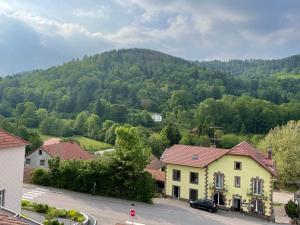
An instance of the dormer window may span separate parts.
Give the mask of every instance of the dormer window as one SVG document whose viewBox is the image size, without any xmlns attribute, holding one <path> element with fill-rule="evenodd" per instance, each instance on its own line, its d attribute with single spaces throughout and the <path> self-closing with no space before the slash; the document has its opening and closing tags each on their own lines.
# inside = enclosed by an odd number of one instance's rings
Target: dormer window
<svg viewBox="0 0 300 225">
<path fill-rule="evenodd" d="M 192 159 L 194 160 L 198 160 L 198 154 L 193 154 Z"/>
</svg>

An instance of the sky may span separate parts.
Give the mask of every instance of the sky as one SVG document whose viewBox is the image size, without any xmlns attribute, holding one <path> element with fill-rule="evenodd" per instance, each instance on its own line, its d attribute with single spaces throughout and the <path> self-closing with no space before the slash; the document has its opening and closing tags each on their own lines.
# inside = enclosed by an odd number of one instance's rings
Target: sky
<svg viewBox="0 0 300 225">
<path fill-rule="evenodd" d="M 0 0 L 0 76 L 36 69 L 45 68 L 63 63 L 75 58 L 80 58 L 86 55 L 91 55 L 114 49 L 127 48 L 148 48 L 184 58 L 190 60 L 208 60 L 217 59 L 221 60 L 255 58 L 281 58 L 300 53 L 300 0 L 294 0 L 96 0 L 21 0 L 17 1 L 9 0 Z"/>
</svg>

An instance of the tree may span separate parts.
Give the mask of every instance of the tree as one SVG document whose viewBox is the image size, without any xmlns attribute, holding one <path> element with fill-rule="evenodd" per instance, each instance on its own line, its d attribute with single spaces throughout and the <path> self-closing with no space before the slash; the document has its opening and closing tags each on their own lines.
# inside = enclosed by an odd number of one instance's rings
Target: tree
<svg viewBox="0 0 300 225">
<path fill-rule="evenodd" d="M 288 181 L 300 176 L 300 121 L 289 121 L 286 125 L 278 126 L 271 130 L 269 132 L 265 138 L 259 143 L 259 147 L 262 151 L 266 152 L 270 146 L 273 152 L 273 157 L 276 163 L 279 177 L 279 180 L 282 185 L 285 185 Z"/>
<path fill-rule="evenodd" d="M 153 133 L 153 135 L 152 133 L 148 139 L 148 142 L 152 150 L 152 152 L 155 156 L 160 157 L 161 155 L 164 151 L 169 145 L 169 140 L 166 138 L 167 137 L 158 133 Z"/>
<path fill-rule="evenodd" d="M 115 151 L 112 157 L 112 165 L 114 173 L 113 180 L 120 196 L 126 195 L 131 199 L 136 199 L 141 201 L 150 202 L 154 194 L 154 185 L 153 181 L 151 177 L 148 173 L 144 172 L 144 170 L 149 161 L 150 154 L 151 148 L 145 144 L 138 129 L 133 127 L 126 126 L 122 126 L 116 129 L 117 138 L 116 139 Z"/>
<path fill-rule="evenodd" d="M 162 129 L 161 134 L 161 135 L 166 136 L 169 141 L 171 146 L 172 145 L 179 143 L 179 142 L 181 138 L 181 136 L 178 126 L 177 126 L 174 124 L 169 123 L 169 124 Z"/>
</svg>

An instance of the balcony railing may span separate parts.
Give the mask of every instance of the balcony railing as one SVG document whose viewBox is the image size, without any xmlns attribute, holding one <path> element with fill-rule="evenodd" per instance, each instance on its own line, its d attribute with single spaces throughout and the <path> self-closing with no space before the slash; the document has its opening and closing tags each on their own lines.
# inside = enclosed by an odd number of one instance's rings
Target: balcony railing
<svg viewBox="0 0 300 225">
<path fill-rule="evenodd" d="M 247 191 L 247 195 L 254 197 L 261 198 L 259 199 L 267 200 L 268 198 L 263 192 L 260 194 L 254 193 L 252 189 L 248 189 Z"/>
</svg>

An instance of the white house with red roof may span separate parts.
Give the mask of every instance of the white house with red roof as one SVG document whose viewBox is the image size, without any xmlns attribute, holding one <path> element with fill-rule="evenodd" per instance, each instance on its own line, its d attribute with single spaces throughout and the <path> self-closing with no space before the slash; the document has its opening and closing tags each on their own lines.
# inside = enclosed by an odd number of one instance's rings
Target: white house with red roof
<svg viewBox="0 0 300 225">
<path fill-rule="evenodd" d="M 272 196 L 273 186 L 273 182 L 277 177 L 277 173 L 275 164 L 272 159 L 272 154 L 269 150 L 268 155 L 264 155 L 248 143 L 244 141 L 231 149 L 211 148 L 198 146 L 178 145 L 174 145 L 166 149 L 160 160 L 166 165 L 166 178 L 165 189 L 166 195 L 174 198 L 195 200 L 201 198 L 207 198 L 212 199 L 221 207 L 227 208 L 237 211 L 242 211 L 270 218 L 273 218 L 273 201 Z"/>
<path fill-rule="evenodd" d="M 86 151 L 80 147 L 80 145 L 75 142 L 71 141 L 67 141 L 69 142 L 63 142 L 52 144 L 45 145 L 34 151 L 30 153 L 26 156 L 25 161 L 26 166 L 30 166 L 32 168 L 49 168 L 48 161 L 49 160 L 58 157 L 59 157 L 62 161 L 75 159 L 80 160 L 85 160 L 94 159 L 95 157 L 94 155 Z"/>
<path fill-rule="evenodd" d="M 21 204 L 23 181 L 24 161 L 25 151 L 25 147 L 29 144 L 25 141 L 5 131 L 0 129 L 0 206 L 5 208 L 16 213 L 21 213 Z"/>
</svg>

